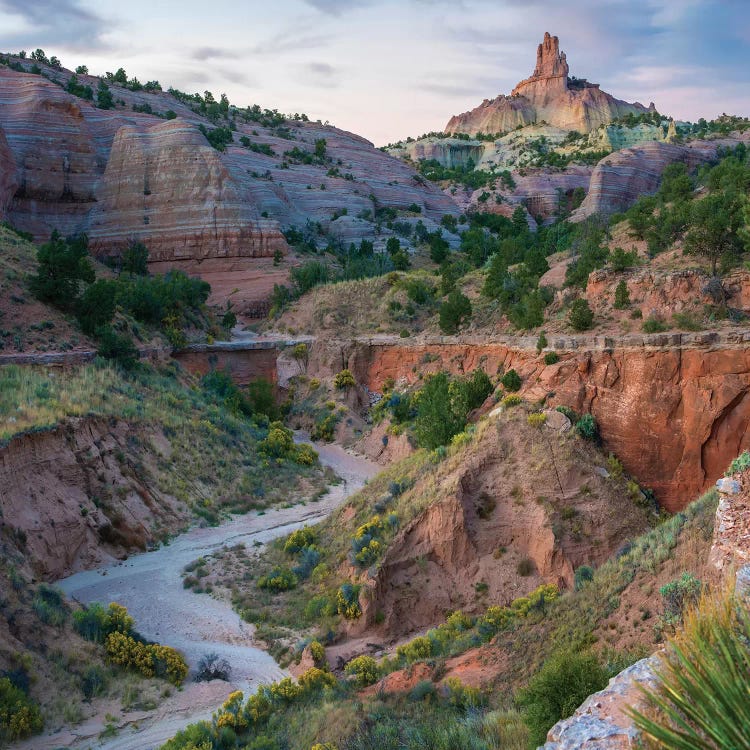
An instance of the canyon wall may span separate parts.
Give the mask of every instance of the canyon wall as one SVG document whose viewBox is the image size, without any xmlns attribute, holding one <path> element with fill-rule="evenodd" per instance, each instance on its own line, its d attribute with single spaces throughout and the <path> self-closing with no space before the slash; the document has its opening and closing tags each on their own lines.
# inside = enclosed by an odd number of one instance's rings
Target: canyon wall
<svg viewBox="0 0 750 750">
<path fill-rule="evenodd" d="M 0 450 L 0 529 L 9 535 L 23 553 L 34 574 L 40 578 L 54 580 L 126 555 L 134 549 L 144 549 L 159 537 L 179 530 L 191 520 L 184 505 L 173 498 L 156 491 L 148 479 L 156 473 L 155 452 L 169 452 L 169 443 L 158 430 L 134 427 L 122 421 L 98 419 L 73 419 L 50 430 L 25 434 L 14 438 Z"/>
<path fill-rule="evenodd" d="M 598 422 L 605 447 L 619 457 L 628 471 L 644 486 L 653 489 L 662 504 L 672 512 L 681 509 L 709 486 L 723 473 L 730 461 L 750 444 L 750 333 L 736 332 L 721 336 L 709 333 L 622 337 L 618 342 L 613 339 L 565 339 L 550 342 L 561 358 L 557 364 L 546 366 L 534 348 L 535 341 L 407 344 L 376 342 L 313 344 L 308 374 L 328 374 L 350 366 L 358 381 L 372 391 L 381 392 L 386 379 L 415 384 L 421 375 L 445 369 L 456 374 L 466 374 L 481 366 L 490 376 L 514 367 L 523 379 L 521 394 L 531 402 L 547 396 L 550 405 L 566 405 L 581 413 L 590 411 Z"/>
</svg>

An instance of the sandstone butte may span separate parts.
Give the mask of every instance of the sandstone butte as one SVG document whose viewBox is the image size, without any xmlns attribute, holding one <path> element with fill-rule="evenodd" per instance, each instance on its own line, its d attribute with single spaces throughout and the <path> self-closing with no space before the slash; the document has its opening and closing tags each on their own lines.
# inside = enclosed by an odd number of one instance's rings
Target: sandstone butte
<svg viewBox="0 0 750 750">
<path fill-rule="evenodd" d="M 167 92 L 133 91 L 111 84 L 116 109 L 102 110 L 64 90 L 71 72 L 43 66 L 46 77 L 0 67 L 0 216 L 42 241 L 56 228 L 63 234 L 87 232 L 94 252 L 103 256 L 119 252 L 130 239 L 140 240 L 149 247 L 152 261 L 177 263 L 232 258 L 261 258 L 289 250 L 281 230 L 294 226 L 301 228 L 309 221 L 318 222 L 331 233 L 352 241 L 375 235 L 374 221 L 355 219 L 379 206 L 405 209 L 416 203 L 426 224 L 431 227 L 445 214 L 459 214 L 456 204 L 437 187 L 420 179 L 411 166 L 382 152 L 359 136 L 319 123 L 288 121 L 280 129 L 238 119 L 235 140 L 222 153 L 210 146 L 199 127 L 216 127 Z M 326 139 L 328 160 L 322 164 L 297 163 L 284 155 L 294 148 L 313 152 L 316 139 Z M 242 136 L 274 153 L 269 155 L 241 146 Z M 80 75 L 79 82 L 97 88 L 98 78 Z M 178 117 L 167 121 L 156 114 L 172 110 Z M 154 114 L 133 110 L 148 107 Z M 210 271 L 210 264 L 203 264 L 201 271 Z M 328 172 L 337 165 L 339 174 Z"/>
<path fill-rule="evenodd" d="M 591 83 L 583 79 L 570 78 L 568 64 L 565 53 L 560 51 L 558 37 L 545 32 L 544 41 L 538 46 L 536 66 L 532 76 L 518 83 L 509 96 L 501 95 L 493 100 L 486 100 L 474 110 L 452 117 L 445 128 L 445 132 L 470 134 L 506 132 L 544 120 L 549 124 L 562 129 L 587 133 L 620 117 L 630 114 L 640 114 L 655 111 L 653 103 L 648 108 L 639 103 L 630 103 L 620 100 L 601 90 L 598 84 Z"/>
</svg>

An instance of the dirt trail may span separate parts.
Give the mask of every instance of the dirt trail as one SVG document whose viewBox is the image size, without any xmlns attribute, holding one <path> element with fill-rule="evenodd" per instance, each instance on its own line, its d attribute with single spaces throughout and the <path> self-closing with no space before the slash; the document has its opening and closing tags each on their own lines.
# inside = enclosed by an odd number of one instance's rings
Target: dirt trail
<svg viewBox="0 0 750 750">
<path fill-rule="evenodd" d="M 185 655 L 192 672 L 202 655 L 214 651 L 232 664 L 231 684 L 216 682 L 198 684 L 190 681 L 154 711 L 123 714 L 118 723 L 119 735 L 103 740 L 97 738 L 107 723 L 102 715 L 72 729 L 35 738 L 17 747 L 38 750 L 64 747 L 115 750 L 148 750 L 156 747 L 189 723 L 209 717 L 232 689 L 253 692 L 259 684 L 276 680 L 286 674 L 266 652 L 252 645 L 253 627 L 242 621 L 228 603 L 183 589 L 181 578 L 182 567 L 196 558 L 239 543 L 268 542 L 305 524 L 319 522 L 381 469 L 377 465 L 336 445 L 315 446 L 323 464 L 331 467 L 344 482 L 331 488 L 320 501 L 240 516 L 216 528 L 195 528 L 161 548 L 100 569 L 78 573 L 57 583 L 67 595 L 84 603 L 116 601 L 124 605 L 135 618 L 138 630 L 146 637 L 180 649 Z M 295 439 L 306 442 L 307 436 L 300 432 Z"/>
</svg>

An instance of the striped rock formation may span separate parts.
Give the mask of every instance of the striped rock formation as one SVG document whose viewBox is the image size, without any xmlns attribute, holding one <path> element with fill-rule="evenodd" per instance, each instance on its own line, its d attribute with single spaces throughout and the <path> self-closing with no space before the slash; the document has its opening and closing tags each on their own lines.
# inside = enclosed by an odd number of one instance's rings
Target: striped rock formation
<svg viewBox="0 0 750 750">
<path fill-rule="evenodd" d="M 115 109 L 103 110 L 65 91 L 71 72 L 42 65 L 44 76 L 20 72 L 0 64 L 0 209 L 17 228 L 32 232 L 37 239 L 46 239 L 54 228 L 65 234 L 87 232 L 94 250 L 101 255 L 117 254 L 131 239 L 145 242 L 155 263 L 204 262 L 203 271 L 211 259 L 269 257 L 288 248 L 281 230 L 314 222 L 327 231 L 336 214 L 366 217 L 347 233 L 355 240 L 377 236 L 373 208 L 386 207 L 405 209 L 416 204 L 428 229 L 433 229 L 445 213 L 458 215 L 458 207 L 435 186 L 425 183 L 408 165 L 378 150 L 365 139 L 320 123 L 289 121 L 275 128 L 244 120 L 236 111 L 234 140 L 222 152 L 211 147 L 199 127 L 210 130 L 217 126 L 167 92 L 135 92 L 110 83 Z M 288 155 L 294 148 L 313 153 L 316 139 L 326 139 L 326 159 L 309 165 Z M 79 75 L 79 83 L 97 88 L 98 78 Z M 241 145 L 243 136 L 262 151 Z M 170 109 L 177 119 L 164 120 Z M 379 240 L 385 244 L 387 230 Z M 29 67 L 28 61 L 14 60 Z"/>
</svg>

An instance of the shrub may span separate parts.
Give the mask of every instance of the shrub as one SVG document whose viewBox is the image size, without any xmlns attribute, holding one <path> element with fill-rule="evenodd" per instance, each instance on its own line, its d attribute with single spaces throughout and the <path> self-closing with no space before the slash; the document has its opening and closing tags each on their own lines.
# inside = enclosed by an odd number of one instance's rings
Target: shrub
<svg viewBox="0 0 750 750">
<path fill-rule="evenodd" d="M 20 689 L 12 684 L 9 678 L 3 676 L 0 680 L 0 741 L 5 742 L 19 740 L 41 731 L 43 727 L 43 720 L 39 707 L 31 701 L 29 697 Z"/>
<path fill-rule="evenodd" d="M 585 414 L 576 422 L 575 427 L 577 433 L 586 439 L 594 441 L 598 439 L 599 436 L 598 427 L 592 414 Z"/>
<path fill-rule="evenodd" d="M 503 407 L 508 408 L 515 406 L 522 403 L 522 398 L 515 394 L 509 394 L 502 399 L 501 404 Z"/>
<path fill-rule="evenodd" d="M 516 571 L 519 576 L 526 577 L 533 574 L 535 570 L 535 566 L 533 560 L 527 557 L 525 557 L 519 561 Z"/>
<path fill-rule="evenodd" d="M 99 328 L 96 333 L 98 340 L 97 355 L 105 359 L 112 360 L 126 369 L 132 369 L 137 364 L 138 358 L 138 351 L 131 338 L 127 335 L 116 332 L 111 326 L 106 325 Z"/>
<path fill-rule="evenodd" d="M 345 369 L 337 373 L 334 379 L 334 386 L 338 389 L 348 389 L 355 386 L 356 382 L 353 374 L 350 369 Z"/>
<path fill-rule="evenodd" d="M 258 579 L 258 587 L 276 593 L 290 590 L 296 587 L 297 583 L 297 578 L 289 568 L 277 567 Z"/>
<path fill-rule="evenodd" d="M 547 415 L 541 412 L 536 413 L 532 413 L 527 416 L 527 421 L 528 425 L 534 428 L 540 428 L 546 423 L 547 419 Z"/>
<path fill-rule="evenodd" d="M 576 591 L 580 590 L 589 582 L 594 578 L 594 569 L 590 566 L 586 565 L 582 565 L 575 570 L 574 581 L 574 587 Z"/>
<path fill-rule="evenodd" d="M 258 442 L 258 450 L 268 456 L 274 458 L 287 458 L 295 449 L 292 432 L 280 422 L 272 422 L 267 437 Z"/>
<path fill-rule="evenodd" d="M 547 352 L 544 356 L 544 363 L 548 366 L 553 365 L 559 362 L 559 355 L 555 352 Z"/>
<path fill-rule="evenodd" d="M 75 631 L 85 639 L 98 643 L 104 643 L 109 634 L 117 632 L 127 635 L 131 633 L 134 625 L 134 620 L 128 613 L 126 608 L 121 605 L 112 602 L 106 610 L 100 603 L 93 603 L 86 608 L 73 613 L 73 626 Z"/>
<path fill-rule="evenodd" d="M 396 652 L 398 657 L 408 663 L 412 663 L 418 661 L 429 658 L 432 654 L 433 650 L 433 645 L 431 639 L 425 636 L 420 636 L 407 643 L 398 646 Z"/>
<path fill-rule="evenodd" d="M 342 615 L 345 619 L 358 619 L 362 613 L 359 601 L 360 586 L 347 582 L 341 585 L 337 593 L 337 612 Z"/>
<path fill-rule="evenodd" d="M 355 677 L 356 682 L 359 687 L 364 687 L 372 684 L 377 681 L 379 672 L 377 662 L 371 656 L 363 655 L 351 660 L 345 667 L 345 673 Z"/>
<path fill-rule="evenodd" d="M 169 647 L 157 644 L 145 644 L 126 634 L 119 632 L 112 632 L 105 641 L 105 650 L 110 661 L 117 665 L 133 669 L 139 672 L 145 677 L 162 677 L 179 686 L 187 675 L 188 669 L 183 657 L 176 650 Z"/>
<path fill-rule="evenodd" d="M 642 330 L 646 333 L 657 333 L 666 331 L 667 327 L 665 323 L 659 318 L 651 317 L 645 321 L 642 325 Z"/>
<path fill-rule="evenodd" d="M 441 304 L 439 311 L 439 325 L 442 332 L 448 334 L 455 334 L 463 324 L 467 322 L 471 317 L 472 313 L 472 307 L 469 298 L 457 290 L 453 290 L 448 296 L 447 300 Z"/>
<path fill-rule="evenodd" d="M 30 278 L 29 285 L 33 295 L 42 301 L 53 305 L 63 310 L 73 310 L 78 300 L 82 283 L 92 284 L 95 279 L 95 272 L 88 256 L 88 239 L 84 234 L 65 240 L 54 230 L 49 241 L 41 246 L 37 252 L 38 269 L 36 275 Z"/>
<path fill-rule="evenodd" d="M 506 390 L 514 392 L 520 390 L 522 383 L 522 381 L 515 369 L 511 369 L 502 376 L 501 383 Z"/>
<path fill-rule="evenodd" d="M 546 336 L 544 331 L 542 331 L 539 336 L 536 347 L 537 354 L 540 354 L 544 348 L 548 347 L 548 340 Z"/>
<path fill-rule="evenodd" d="M 59 627 L 66 623 L 68 615 L 68 610 L 61 591 L 46 584 L 40 584 L 37 588 L 32 604 L 32 608 L 36 614 L 43 623 Z"/>
<path fill-rule="evenodd" d="M 684 572 L 681 577 L 666 584 L 660 588 L 660 594 L 664 602 L 667 615 L 681 620 L 682 614 L 686 607 L 694 605 L 697 601 L 701 592 L 701 582 L 688 572 Z"/>
<path fill-rule="evenodd" d="M 568 322 L 575 331 L 581 332 L 590 329 L 593 324 L 593 313 L 587 301 L 583 298 L 577 298 L 571 305 L 570 311 L 568 317 Z"/>
<path fill-rule="evenodd" d="M 284 545 L 284 551 L 293 554 L 297 553 L 314 544 L 316 540 L 316 535 L 314 529 L 306 526 L 293 532 L 288 536 Z"/>
<path fill-rule="evenodd" d="M 651 710 L 648 717 L 638 711 L 629 711 L 637 727 L 650 739 L 665 748 L 685 748 L 689 750 L 712 750 L 716 748 L 750 749 L 750 737 L 746 729 L 750 726 L 750 616 L 744 606 L 726 596 L 705 600 L 697 610 L 687 615 L 683 632 L 669 644 L 661 668 L 657 673 L 657 689 L 646 691 L 646 700 Z"/>
<path fill-rule="evenodd" d="M 614 308 L 620 310 L 625 309 L 630 306 L 631 302 L 630 301 L 629 291 L 625 281 L 621 280 L 618 284 L 615 290 L 614 304 Z"/>
<path fill-rule="evenodd" d="M 323 646 L 320 642 L 316 641 L 312 641 L 309 645 L 311 655 L 316 666 L 322 665 L 326 663 L 326 659 L 325 650 Z"/>
<path fill-rule="evenodd" d="M 316 693 L 325 688 L 329 688 L 334 687 L 337 683 L 335 676 L 328 671 L 313 666 L 304 672 L 298 679 L 298 684 L 306 694 Z"/>
<path fill-rule="evenodd" d="M 607 674 L 594 655 L 590 653 L 579 653 L 561 652 L 549 658 L 532 678 L 527 687 L 519 693 L 518 702 L 524 710 L 524 720 L 529 729 L 534 746 L 543 744 L 549 729 L 557 722 L 571 715 L 588 696 L 602 689 L 607 684 Z"/>
<path fill-rule="evenodd" d="M 219 657 L 217 653 L 213 652 L 204 655 L 200 660 L 198 664 L 195 678 L 196 682 L 209 681 L 216 679 L 229 682 L 231 674 L 231 667 L 228 661 Z"/>
</svg>

